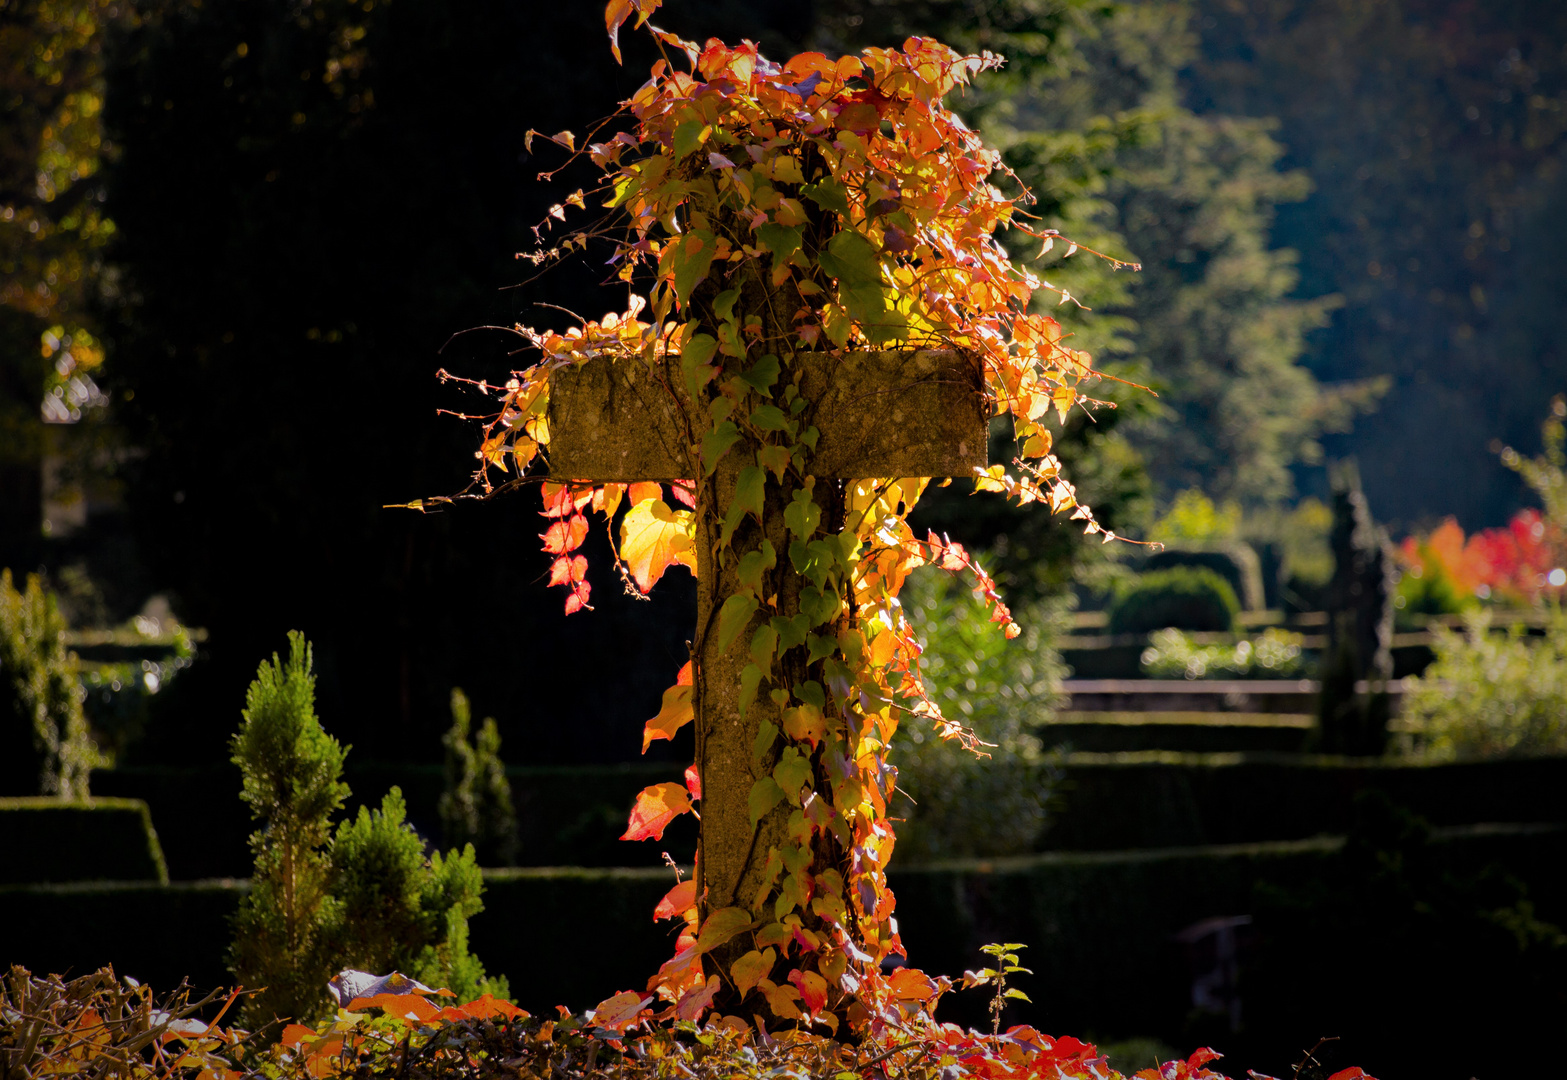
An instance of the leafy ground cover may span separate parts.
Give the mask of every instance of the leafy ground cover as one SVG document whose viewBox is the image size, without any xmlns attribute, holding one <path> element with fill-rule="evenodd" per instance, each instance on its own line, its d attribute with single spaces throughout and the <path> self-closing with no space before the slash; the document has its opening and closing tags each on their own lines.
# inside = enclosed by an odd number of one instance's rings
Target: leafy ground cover
<svg viewBox="0 0 1567 1080">
<path fill-rule="evenodd" d="M 887 1080 L 935 1080 L 939 1077 L 1120 1079 L 1094 1045 L 1071 1038 L 1053 1038 L 1025 1025 L 983 1033 L 933 1021 L 927 1009 L 946 987 L 925 988 L 922 976 L 908 979 L 910 993 L 885 1015 L 885 1029 L 853 1045 L 801 1031 L 767 1033 L 729 1016 L 700 1024 L 687 1016 L 659 1026 L 647 1024 L 647 1011 L 617 995 L 583 1016 L 538 1017 L 487 994 L 464 1004 L 403 976 L 344 972 L 330 984 L 339 1007 L 315 1024 L 290 1024 L 275 1042 L 225 1023 L 243 992 L 214 991 L 198 999 L 185 985 L 161 997 L 132 979 L 119 979 L 109 967 L 78 979 L 40 978 L 14 966 L 0 988 L 0 1046 L 10 1075 L 177 1077 L 198 1080 L 318 1080 L 329 1077 L 603 1077 L 618 1080 L 661 1080 L 675 1075 L 700 1080 L 796 1080 L 877 1076 Z M 1134 1074 L 1136 1080 L 1223 1080 L 1209 1065 L 1222 1056 L 1207 1048 Z M 1362 1069 L 1335 1072 L 1328 1080 L 1360 1080 Z M 970 973 L 969 982 L 982 983 L 995 972 Z"/>
</svg>

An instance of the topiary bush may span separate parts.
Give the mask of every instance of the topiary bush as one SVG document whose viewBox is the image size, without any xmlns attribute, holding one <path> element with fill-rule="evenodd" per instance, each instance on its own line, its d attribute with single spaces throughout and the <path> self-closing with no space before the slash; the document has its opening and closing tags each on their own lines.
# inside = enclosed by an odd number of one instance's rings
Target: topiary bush
<svg viewBox="0 0 1567 1080">
<path fill-rule="evenodd" d="M 90 770 L 100 762 L 82 708 L 83 691 L 64 643 L 65 624 L 54 595 L 44 589 L 37 575 L 29 575 L 23 590 L 15 589 L 10 571 L 0 569 L 0 795 L 45 795 L 71 799 L 87 798 Z"/>
<path fill-rule="evenodd" d="M 454 847 L 472 843 L 483 865 L 506 866 L 515 865 L 518 843 L 518 829 L 510 785 L 499 752 L 501 738 L 494 718 L 486 718 L 478 732 L 471 736 L 471 706 L 461 688 L 454 688 L 451 695 L 452 726 L 443 738 L 445 749 L 445 788 L 438 804 L 445 843 Z"/>
<path fill-rule="evenodd" d="M 406 822 L 402 791 L 393 787 L 376 813 L 362 807 L 356 819 L 331 828 L 331 819 L 351 793 L 341 777 L 347 750 L 323 730 L 315 714 L 311 650 L 301 633 L 293 632 L 288 661 L 263 662 L 249 691 L 232 758 L 243 774 L 242 797 L 265 825 L 250 837 L 256 856 L 252 887 L 236 913 L 230 963 L 235 975 L 246 985 L 264 987 L 246 1004 L 247 1019 L 259 1027 L 285 1017 L 310 1018 L 327 1006 L 326 981 L 343 967 L 401 971 L 459 992 L 505 992 L 504 981 L 487 981 L 482 964 L 467 951 L 467 919 L 482 909 L 482 882 L 472 847 L 426 857 L 424 842 Z"/>
<path fill-rule="evenodd" d="M 1191 631 L 1234 632 L 1240 607 L 1235 591 L 1227 581 L 1213 570 L 1200 567 L 1172 567 L 1142 574 L 1130 585 L 1117 594 L 1109 610 L 1108 627 L 1112 634 L 1146 633 L 1168 627 Z"/>
</svg>

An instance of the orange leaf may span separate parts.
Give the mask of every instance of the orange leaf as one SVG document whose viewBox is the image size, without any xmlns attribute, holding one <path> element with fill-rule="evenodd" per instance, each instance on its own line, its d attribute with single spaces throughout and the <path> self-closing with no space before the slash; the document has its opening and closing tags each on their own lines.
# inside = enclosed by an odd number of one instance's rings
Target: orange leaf
<svg viewBox="0 0 1567 1080">
<path fill-rule="evenodd" d="M 737 991 L 742 998 L 760 981 L 769 975 L 776 961 L 776 949 L 769 948 L 764 951 L 752 950 L 743 955 L 731 965 L 730 973 L 734 980 Z"/>
<path fill-rule="evenodd" d="M 423 1022 L 429 1021 L 439 1015 L 439 1010 L 418 994 L 379 994 L 369 997 L 361 997 L 351 1000 L 346 1007 L 350 1012 L 368 1008 L 380 1008 L 386 1015 Z"/>
<path fill-rule="evenodd" d="M 677 679 L 677 684 L 664 692 L 660 713 L 645 723 L 644 730 L 643 753 L 655 739 L 672 739 L 681 726 L 693 719 L 691 665 L 689 660 L 681 669 Z"/>
<path fill-rule="evenodd" d="M 694 878 L 676 884 L 659 902 L 654 909 L 654 921 L 677 917 L 690 910 L 696 904 L 696 883 Z"/>
<path fill-rule="evenodd" d="M 896 999 L 901 1000 L 927 1000 L 934 995 L 936 988 L 934 982 L 919 969 L 904 967 L 896 970 L 887 981 Z"/>
<path fill-rule="evenodd" d="M 316 1032 L 311 1028 L 305 1025 L 296 1023 L 287 1025 L 283 1030 L 280 1040 L 280 1044 L 285 1047 L 291 1047 L 296 1046 L 306 1039 L 312 1039 L 316 1037 Z"/>
<path fill-rule="evenodd" d="M 660 484 L 653 482 L 635 482 L 629 485 L 628 498 L 629 505 L 634 506 L 652 500 L 662 498 L 662 488 Z"/>
<path fill-rule="evenodd" d="M 460 1006 L 443 1010 L 443 1014 L 452 1012 L 456 1012 L 463 1016 L 478 1019 L 489 1019 L 497 1016 L 525 1019 L 529 1016 L 528 1012 L 503 999 L 495 998 L 492 994 L 486 993 L 479 998 Z"/>
<path fill-rule="evenodd" d="M 593 1011 L 593 1022 L 596 1026 L 613 1030 L 620 1033 L 636 1021 L 642 1011 L 653 999 L 649 996 L 630 991 L 623 991 L 601 1002 Z"/>
<path fill-rule="evenodd" d="M 826 735 L 826 722 L 820 710 L 812 705 L 806 704 L 801 706 L 785 710 L 781 716 L 783 730 L 794 741 L 808 741 L 813 750 Z"/>
<path fill-rule="evenodd" d="M 541 537 L 544 541 L 544 551 L 553 554 L 563 554 L 579 547 L 586 536 L 588 529 L 588 522 L 585 516 L 578 514 L 567 521 L 555 522 Z"/>
<path fill-rule="evenodd" d="M 621 836 L 621 840 L 661 839 L 664 830 L 674 818 L 691 810 L 690 795 L 682 784 L 671 782 L 666 782 L 649 786 L 639 793 L 630 815 L 627 831 Z"/>
<path fill-rule="evenodd" d="M 634 505 L 622 521 L 621 557 L 627 563 L 638 586 L 644 593 L 648 592 L 670 566 L 677 564 L 685 565 L 694 572 L 696 568 L 696 549 L 692 538 L 693 514 L 689 511 L 673 511 L 660 499 Z"/>
</svg>

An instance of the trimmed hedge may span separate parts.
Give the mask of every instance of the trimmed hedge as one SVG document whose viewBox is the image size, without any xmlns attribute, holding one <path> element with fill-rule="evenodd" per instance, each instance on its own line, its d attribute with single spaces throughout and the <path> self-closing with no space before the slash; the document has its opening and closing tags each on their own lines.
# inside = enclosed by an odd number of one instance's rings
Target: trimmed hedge
<svg viewBox="0 0 1567 1080">
<path fill-rule="evenodd" d="M 1188 712 L 1078 711 L 1058 713 L 1054 719 L 1031 729 L 1045 747 L 1079 752 L 1116 753 L 1153 749 L 1193 753 L 1270 751 L 1284 753 L 1303 752 L 1311 732 L 1310 717 L 1285 714 Z"/>
<path fill-rule="evenodd" d="M 1109 609 L 1107 628 L 1111 634 L 1143 633 L 1168 627 L 1197 632 L 1234 632 L 1240 607 L 1234 588 L 1220 575 L 1209 568 L 1180 566 L 1142 573 L 1132 585 L 1115 597 Z"/>
<path fill-rule="evenodd" d="M 168 882 L 169 876 L 161 847 L 146 803 L 137 799 L 95 798 L 77 803 L 33 796 L 29 798 L 0 798 L 0 884 L 69 882 L 99 880 Z"/>
<path fill-rule="evenodd" d="M 695 847 L 695 821 L 686 816 L 670 825 L 662 845 L 619 842 L 637 792 L 652 783 L 682 780 L 683 766 L 665 762 L 599 766 L 513 768 L 507 769 L 520 826 L 519 861 L 527 865 L 660 866 L 663 849 L 685 858 Z M 94 771 L 92 781 L 95 792 L 145 799 L 158 827 L 174 880 L 249 876 L 252 860 L 246 841 L 254 826 L 239 796 L 240 779 L 237 767 L 225 765 L 194 769 L 149 767 Z M 357 805 L 376 807 L 393 784 L 401 787 L 408 805 L 408 820 L 430 843 L 442 844 L 438 802 L 444 783 L 442 765 L 355 764 L 351 756 L 343 774 L 354 792 L 346 811 L 355 813 Z"/>
<path fill-rule="evenodd" d="M 1429 765 L 1302 756 L 1288 753 L 1071 753 L 1060 763 L 1056 798 L 1040 849 L 1110 850 L 1290 839 L 1342 832 L 1348 827 L 1350 799 L 1362 789 L 1380 789 L 1442 826 L 1492 821 L 1567 821 L 1567 758 Z M 652 782 L 679 779 L 680 770 L 666 762 L 637 765 L 509 770 L 521 826 L 520 858 L 527 865 L 659 867 L 664 850 L 684 860 L 695 848 L 695 821 L 685 816 L 673 823 L 660 844 L 619 842 L 635 793 Z M 92 778 L 97 790 L 146 796 L 174 879 L 243 877 L 251 870 L 246 838 L 252 826 L 238 796 L 238 770 L 224 769 L 99 771 Z M 358 802 L 374 805 L 393 783 L 404 787 L 410 820 L 425 837 L 438 842 L 440 767 L 373 765 L 346 772 Z M 1159 733 L 1197 749 L 1208 740 L 1233 740 L 1240 728 L 1172 725 Z M 1118 731 L 1084 721 L 1080 726 L 1054 725 L 1045 732 L 1052 742 L 1064 733 L 1108 743 Z M 1269 746 L 1297 739 L 1298 728 L 1261 728 L 1255 738 Z"/>
<path fill-rule="evenodd" d="M 1324 1034 L 1339 1034 L 1376 1075 L 1413 1075 L 1413 1056 L 1441 1046 L 1452 1016 L 1427 1010 L 1434 999 L 1450 1014 L 1492 999 L 1508 1004 L 1537 988 L 1514 977 L 1519 942 L 1499 931 L 1502 947 L 1430 978 L 1374 955 L 1345 954 L 1379 932 L 1400 931 L 1437 959 L 1451 954 L 1453 923 L 1404 918 L 1394 926 L 1355 923 L 1356 907 L 1337 911 L 1327 925 L 1304 923 L 1278 900 L 1327 886 L 1355 903 L 1388 893 L 1340 837 L 1291 842 L 1114 853 L 1058 853 L 1013 859 L 890 869 L 900 927 L 914 961 L 928 971 L 957 975 L 979 961 L 978 946 L 991 941 L 1024 941 L 1033 974 L 1017 982 L 1034 1001 L 1013 1006 L 1007 1019 L 1106 1040 L 1147 1034 L 1181 1046 L 1211 1042 L 1239 1057 L 1248 1046 L 1293 1052 Z M 532 868 L 486 872 L 486 910 L 471 921 L 471 946 L 491 970 L 508 976 L 519 1004 L 540 1013 L 560 1004 L 585 1009 L 615 990 L 639 986 L 673 950 L 672 930 L 651 920 L 652 905 L 675 881 L 669 870 Z M 229 882 L 0 887 L 0 964 L 20 963 L 36 972 L 93 970 L 103 963 L 162 988 L 188 975 L 198 987 L 231 982 L 221 966 L 231 919 L 245 884 Z M 1527 883 L 1537 916 L 1560 923 L 1567 915 L 1567 884 L 1557 870 L 1567 856 L 1567 829 L 1514 826 L 1452 830 L 1428 844 L 1421 837 L 1393 841 L 1399 870 L 1426 865 L 1390 891 L 1417 903 L 1485 880 L 1514 878 Z M 1247 1031 L 1209 1030 L 1190 1015 L 1194 959 L 1174 935 L 1205 918 L 1252 914 L 1257 924 L 1241 955 Z M 1338 997 L 1276 962 L 1315 949 L 1343 969 Z M 943 1006 L 943 1018 L 983 1024 L 985 994 L 954 993 Z M 1505 1054 L 1555 1032 L 1512 1030 L 1488 1030 L 1487 1052 Z M 1345 1017 L 1338 999 L 1348 992 L 1385 998 L 1386 1006 Z M 1250 1057 L 1247 1063 L 1284 1076 L 1290 1063 Z M 1547 985 L 1540 1008 L 1555 1001 Z"/>
<path fill-rule="evenodd" d="M 1187 754 L 1153 751 L 1111 754 L 1077 753 L 1066 757 L 1058 790 L 1062 792 L 1041 838 L 1041 850 L 1098 851 L 1246 843 L 1345 833 L 1354 819 L 1353 799 L 1363 792 L 1376 790 L 1440 827 L 1490 822 L 1567 822 L 1567 757 L 1431 765 L 1382 760 L 1258 753 Z"/>
</svg>

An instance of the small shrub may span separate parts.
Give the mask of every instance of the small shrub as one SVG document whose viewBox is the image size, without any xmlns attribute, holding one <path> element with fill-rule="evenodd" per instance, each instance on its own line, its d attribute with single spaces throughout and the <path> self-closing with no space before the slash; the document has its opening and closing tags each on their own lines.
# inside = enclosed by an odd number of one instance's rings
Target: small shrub
<svg viewBox="0 0 1567 1080">
<path fill-rule="evenodd" d="M 0 794 L 57 796 L 68 799 L 87 798 L 90 770 L 99 763 L 99 755 L 92 741 L 82 707 L 83 692 L 74 671 L 74 657 L 64 648 L 65 623 L 53 594 L 45 590 L 36 575 L 29 575 L 23 590 L 15 589 L 9 569 L 0 571 Z"/>
<path fill-rule="evenodd" d="M 901 596 L 906 614 L 916 625 L 926 649 L 921 661 L 928 689 L 947 715 L 970 728 L 988 744 L 982 759 L 953 741 L 942 739 L 918 719 L 906 720 L 897 731 L 894 757 L 899 763 L 898 789 L 907 797 L 894 804 L 909 820 L 898 832 L 898 853 L 913 860 L 1022 854 L 1031 851 L 1044 823 L 1054 775 L 1031 727 L 1046 718 L 1059 701 L 1065 668 L 1052 642 L 1062 629 L 1060 612 L 1044 606 L 1020 614 L 1023 636 L 1008 642 L 977 599 L 948 575 L 929 571 L 912 575 Z"/>
<path fill-rule="evenodd" d="M 1489 613 L 1470 614 L 1461 633 L 1435 627 L 1435 660 L 1422 677 L 1409 681 L 1404 703 L 1404 716 L 1425 724 L 1416 746 L 1435 758 L 1517 757 L 1538 754 L 1567 753 L 1567 615 L 1559 609 L 1552 612 L 1544 637 L 1527 637 L 1519 627 L 1505 635 L 1489 634 Z"/>
<path fill-rule="evenodd" d="M 355 821 L 340 823 L 331 848 L 332 891 L 338 905 L 335 939 L 337 966 L 377 972 L 401 971 L 420 981 L 453 990 L 463 1000 L 488 992 L 504 998 L 509 993 L 504 979 L 488 979 L 481 963 L 467 951 L 467 919 L 482 910 L 482 879 L 471 844 L 461 850 L 425 856 L 423 841 L 405 821 L 405 805 L 401 790 L 393 786 L 376 812 L 362 806 Z"/>
<path fill-rule="evenodd" d="M 1234 588 L 1213 570 L 1199 567 L 1173 567 L 1143 574 L 1116 597 L 1110 608 L 1108 625 L 1111 633 L 1143 633 L 1169 627 L 1192 631 L 1233 632 L 1240 607 Z"/>
<path fill-rule="evenodd" d="M 247 1004 L 246 1013 L 259 1024 L 277 1017 L 309 1017 L 326 1001 L 325 983 L 336 971 L 337 952 L 330 937 L 335 905 L 329 893 L 331 863 L 327 850 L 331 816 L 342 807 L 350 788 L 340 780 L 346 750 L 322 729 L 313 711 L 313 684 L 311 648 L 299 632 L 289 634 L 290 658 L 262 663 L 248 690 L 240 728 L 233 740 L 233 758 L 243 775 L 241 795 L 255 818 L 266 823 L 249 838 L 256 859 L 251 887 L 235 917 L 231 967 L 242 984 L 266 988 Z"/>
<path fill-rule="evenodd" d="M 472 843 L 483 865 L 508 866 L 515 863 L 518 842 L 517 825 L 510 787 L 499 753 L 501 739 L 494 718 L 487 718 L 470 742 L 471 706 L 462 690 L 454 688 L 451 695 L 452 726 L 443 738 L 445 749 L 445 789 L 438 804 L 445 842 L 453 847 Z"/>
<path fill-rule="evenodd" d="M 290 634 L 290 659 L 263 664 L 249 690 L 233 759 L 243 774 L 242 796 L 265 825 L 250 838 L 256 857 L 253 885 L 237 912 L 230 963 L 237 977 L 246 985 L 266 987 L 245 1007 L 249 1020 L 259 1026 L 283 1017 L 310 1018 L 327 1005 L 326 981 L 343 967 L 402 972 L 461 993 L 505 992 L 504 981 L 487 979 L 482 964 L 467 951 L 467 919 L 482 909 L 482 882 L 472 848 L 426 857 L 424 842 L 406 822 L 402 791 L 393 787 L 377 812 L 362 807 L 356 819 L 340 823 L 332 836 L 331 819 L 351 792 L 340 776 L 347 751 L 324 731 L 315 715 L 310 646 L 298 632 Z"/>
<path fill-rule="evenodd" d="M 1144 674 L 1152 678 L 1297 678 L 1305 675 L 1307 666 L 1302 653 L 1302 635 L 1273 628 L 1266 629 L 1257 639 L 1239 641 L 1233 645 L 1197 645 L 1185 631 L 1173 628 L 1153 632 L 1150 646 L 1141 654 L 1141 664 Z"/>
</svg>

